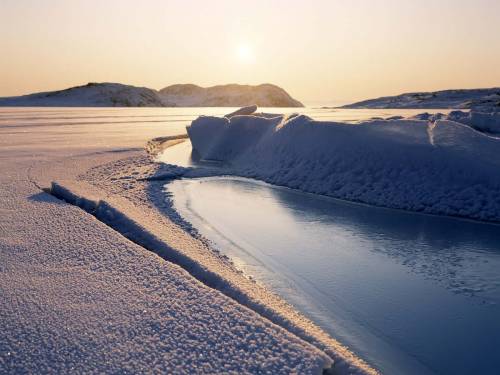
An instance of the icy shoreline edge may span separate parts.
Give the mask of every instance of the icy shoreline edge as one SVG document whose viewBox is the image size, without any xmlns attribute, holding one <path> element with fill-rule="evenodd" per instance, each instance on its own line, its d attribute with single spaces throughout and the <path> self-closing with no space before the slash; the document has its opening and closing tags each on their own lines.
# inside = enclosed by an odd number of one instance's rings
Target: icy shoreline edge
<svg viewBox="0 0 500 375">
<path fill-rule="evenodd" d="M 127 176 L 133 168 L 139 172 L 132 172 L 134 182 L 139 186 L 141 191 L 147 191 L 149 201 L 154 203 L 153 211 L 145 207 L 141 208 L 141 217 L 126 207 L 115 203 L 124 201 L 120 198 L 115 202 L 109 194 L 102 206 L 110 207 L 125 213 L 125 217 L 117 214 L 115 217 L 136 222 L 141 230 L 124 230 L 130 235 L 139 236 L 139 241 L 150 241 L 153 237 L 154 248 L 160 250 L 160 256 L 166 255 L 165 259 L 179 265 L 205 284 L 219 291 L 254 311 L 260 315 L 321 350 L 334 360 L 332 368 L 324 370 L 329 374 L 376 374 L 377 372 L 303 316 L 281 298 L 249 279 L 239 271 L 224 257 L 216 253 L 198 238 L 194 237 L 176 224 L 173 233 L 156 225 L 142 221 L 142 216 L 154 217 L 158 207 L 161 216 L 165 218 L 169 216 L 169 208 L 165 207 L 163 187 L 166 181 L 182 176 L 177 169 L 156 163 L 149 157 L 139 157 L 120 161 L 118 167 L 117 163 L 95 168 L 83 180 L 93 183 L 99 180 L 98 176 L 112 180 L 114 176 L 103 176 L 111 171 L 115 176 L 120 174 L 120 166 L 128 167 Z M 78 205 L 87 206 L 85 196 L 77 188 L 53 181 L 53 189 L 56 194 L 66 196 L 65 200 L 73 201 Z M 135 201 L 136 196 L 128 189 L 124 192 L 124 199 Z M 183 237 L 189 237 L 189 245 L 183 242 Z M 119 195 L 114 184 L 113 196 Z M 102 183 L 98 183 L 99 188 L 106 190 Z M 94 198 L 94 203 L 88 207 L 95 207 L 96 203 Z M 183 246 L 179 246 L 179 239 L 181 239 Z M 133 180 L 127 178 L 127 183 Z M 137 202 L 132 204 L 137 207 Z"/>
<path fill-rule="evenodd" d="M 471 113 L 472 123 L 468 123 L 470 115 L 453 113 L 446 118 L 375 119 L 355 124 L 316 121 L 306 116 L 298 115 L 288 117 L 279 115 L 273 116 L 246 115 L 229 118 L 199 117 L 187 129 L 193 148 L 203 159 L 220 161 L 230 166 L 223 173 L 260 180 L 268 183 L 353 202 L 381 207 L 500 223 L 500 200 L 497 193 L 500 188 L 500 178 L 497 172 L 500 165 L 498 154 L 500 147 L 500 138 L 475 130 L 474 126 L 496 125 L 498 114 L 485 118 L 484 114 Z"/>
</svg>

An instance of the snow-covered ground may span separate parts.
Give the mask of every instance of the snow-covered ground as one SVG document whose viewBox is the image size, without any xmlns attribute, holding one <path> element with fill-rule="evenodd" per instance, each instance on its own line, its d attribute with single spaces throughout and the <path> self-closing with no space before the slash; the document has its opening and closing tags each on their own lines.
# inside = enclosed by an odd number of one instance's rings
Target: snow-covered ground
<svg viewBox="0 0 500 375">
<path fill-rule="evenodd" d="M 218 174 L 210 165 L 206 170 L 165 166 L 144 155 L 143 148 L 152 138 L 151 150 L 164 141 L 175 143 L 187 125 L 200 114 L 223 115 L 228 109 L 176 109 L 5 108 L 0 111 L 0 208 L 2 212 L 0 219 L 0 317 L 3 329 L 0 335 L 0 372 L 143 372 L 148 370 L 162 372 L 189 371 L 224 372 L 317 373 L 334 361 L 338 373 L 376 373 L 370 367 L 279 297 L 243 274 L 226 258 L 212 249 L 180 220 L 172 220 L 172 207 L 164 198 L 162 189 L 166 180 L 185 175 Z M 313 109 L 308 108 L 303 111 L 317 120 L 336 120 L 351 123 L 333 125 L 296 116 L 276 127 L 277 120 L 234 117 L 235 123 L 241 123 L 248 140 L 230 145 L 231 132 L 218 139 L 224 147 L 205 149 L 211 152 L 222 151 L 235 166 L 232 172 L 246 174 L 272 154 L 253 131 L 262 131 L 271 124 L 274 134 L 305 134 L 311 128 L 309 143 L 318 153 L 300 155 L 301 148 L 294 144 L 291 155 L 316 174 L 308 161 L 328 147 L 331 128 L 345 133 L 344 140 L 361 149 L 364 144 L 352 140 L 351 128 L 368 128 L 358 121 L 374 117 L 413 116 L 418 112 Z M 413 131 L 408 134 L 396 125 L 402 121 L 372 120 L 364 139 L 376 138 L 386 143 L 388 152 L 415 143 L 424 154 L 429 148 L 417 119 L 405 122 Z M 461 132 L 472 132 L 479 147 L 474 151 L 481 161 L 488 157 L 497 140 L 462 125 Z M 463 156 L 453 137 L 438 132 L 424 121 L 428 143 L 451 145 L 454 152 Z M 259 147 L 262 154 L 254 161 L 249 157 L 239 159 L 238 151 Z M 284 155 L 288 135 L 274 152 Z M 274 141 L 269 130 L 261 140 Z M 391 146 L 388 134 L 399 140 Z M 51 195 L 41 190 L 52 186 Z M 267 160 L 262 171 L 269 173 Z M 294 163 L 283 166 L 293 170 Z M 482 172 L 480 167 L 471 178 Z M 326 139 L 318 141 L 320 133 Z"/>
<path fill-rule="evenodd" d="M 5 108 L 0 111 L 0 316 L 0 373 L 99 373 L 103 372 L 216 373 L 320 373 L 337 354 L 338 369 L 369 373 L 373 370 L 342 349 L 336 342 L 295 311 L 278 297 L 236 272 L 222 256 L 205 252 L 208 247 L 163 216 L 158 198 L 162 189 L 147 179 L 157 173 L 159 167 L 144 156 L 142 148 L 148 139 L 183 133 L 184 121 L 169 120 L 169 113 L 144 110 Z M 94 202 L 102 211 L 88 213 L 78 207 L 78 202 Z M 52 193 L 73 201 L 71 205 L 43 191 L 56 181 Z M 228 298 L 232 284 L 238 285 L 238 298 Z M 209 281 L 220 281 L 222 285 L 206 286 Z M 155 249 L 171 262 L 156 255 Z M 266 318 L 256 312 L 269 312 Z M 204 262 L 191 258 L 197 254 Z M 245 307 L 236 301 L 248 301 Z"/>
<path fill-rule="evenodd" d="M 500 188 L 499 159 L 500 139 L 475 129 L 494 132 L 498 129 L 498 114 L 452 112 L 448 115 L 417 114 L 412 118 L 395 117 L 363 121 L 353 124 L 329 121 L 318 121 L 304 115 L 277 116 L 273 118 L 251 115 L 228 118 L 201 117 L 191 123 L 188 132 L 193 148 L 202 159 L 213 159 L 229 164 L 226 173 L 259 179 L 274 184 L 348 200 L 380 206 L 428 213 L 463 217 L 488 221 L 500 221 L 500 200 L 497 194 Z"/>
<path fill-rule="evenodd" d="M 103 221 L 111 220 L 110 225 L 117 227 L 135 241 L 147 248 L 153 248 L 155 252 L 168 260 L 180 265 L 199 280 L 220 291 L 260 314 L 274 323 L 285 328 L 299 337 L 321 349 L 334 359 L 336 373 L 376 373 L 370 367 L 292 307 L 278 296 L 242 273 L 229 259 L 213 249 L 190 225 L 180 218 L 172 208 L 170 200 L 166 200 L 163 187 L 166 182 L 192 173 L 200 173 L 205 174 L 211 170 L 211 166 L 206 170 L 168 165 L 161 163 L 152 163 L 150 158 L 145 156 L 122 159 L 90 169 L 81 177 L 106 194 L 106 201 L 100 202 L 96 199 L 89 200 L 81 199 L 82 193 L 78 193 L 78 187 L 70 186 L 68 190 L 64 191 L 68 186 L 67 182 L 54 186 L 56 193 L 65 196 L 75 204 L 85 207 L 96 207 L 95 214 Z M 106 213 L 109 205 L 118 210 L 118 215 Z M 126 212 L 125 218 L 120 212 Z M 119 220 L 112 220 L 115 215 Z M 179 142 L 175 138 L 172 143 Z M 145 215 L 149 220 L 144 220 Z"/>
</svg>

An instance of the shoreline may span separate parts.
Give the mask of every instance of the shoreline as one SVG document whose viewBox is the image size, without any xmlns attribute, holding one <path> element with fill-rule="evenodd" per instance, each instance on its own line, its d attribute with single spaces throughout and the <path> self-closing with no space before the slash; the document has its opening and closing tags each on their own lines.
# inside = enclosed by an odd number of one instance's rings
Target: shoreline
<svg viewBox="0 0 500 375">
<path fill-rule="evenodd" d="M 227 169 L 221 174 L 214 173 L 213 170 L 207 169 L 205 175 L 202 170 L 195 170 L 196 168 L 188 172 L 183 177 L 191 179 L 204 178 L 222 178 L 226 177 L 252 181 L 257 184 L 267 185 L 275 188 L 284 189 L 302 194 L 311 195 L 320 199 L 331 200 L 348 205 L 354 205 L 392 211 L 412 215 L 419 215 L 463 221 L 475 224 L 482 224 L 500 226 L 500 221 L 482 220 L 474 217 L 427 212 L 387 206 L 355 200 L 350 200 L 326 194 L 317 193 L 286 185 L 273 183 L 257 177 L 248 176 L 239 174 L 231 169 Z M 153 140 L 148 142 L 147 151 L 149 154 L 160 153 L 168 148 L 187 141 L 190 142 L 188 135 L 184 137 L 175 138 L 176 142 L 164 146 L 161 142 L 170 141 L 171 137 L 164 137 L 166 140 Z M 205 163 L 212 163 L 208 160 L 204 160 Z"/>
<path fill-rule="evenodd" d="M 64 216 L 67 223 L 73 223 L 75 228 L 72 233 L 79 230 L 75 223 L 81 221 L 80 217 L 91 223 L 94 231 L 101 233 L 106 242 L 109 238 L 108 247 L 100 247 L 101 239 L 91 241 L 103 253 L 98 257 L 106 257 L 105 261 L 90 264 L 89 275 L 81 275 L 82 280 L 70 283 L 70 288 L 78 287 L 78 292 L 74 291 L 74 298 L 78 301 L 80 293 L 93 295 L 94 291 L 86 279 L 93 280 L 95 272 L 93 269 L 107 278 L 121 274 L 120 278 L 133 278 L 132 284 L 126 283 L 125 287 L 136 290 L 147 299 L 156 298 L 157 291 L 168 290 L 170 300 L 165 300 L 161 307 L 155 305 L 159 302 L 148 303 L 141 313 L 153 316 L 151 322 L 162 328 L 162 315 L 178 314 L 178 306 L 192 306 L 191 299 L 198 301 L 204 306 L 201 311 L 204 319 L 193 317 L 215 334 L 214 325 L 222 324 L 222 330 L 217 332 L 218 337 L 233 335 L 232 330 L 248 330 L 251 338 L 253 327 L 260 327 L 266 335 L 256 337 L 256 343 L 264 339 L 267 343 L 256 344 L 261 346 L 254 349 L 258 355 L 266 357 L 265 350 L 273 350 L 278 360 L 261 365 L 274 369 L 278 373 L 285 369 L 302 368 L 309 373 L 323 373 L 332 367 L 332 360 L 324 351 L 294 335 L 288 330 L 266 319 L 232 298 L 228 298 L 216 288 L 211 287 L 188 272 L 176 262 L 149 249 L 139 242 L 133 241 L 120 229 L 135 230 L 141 235 L 145 234 L 143 218 L 148 220 L 151 226 L 163 224 L 151 219 L 142 205 L 137 205 L 111 192 L 106 192 L 78 178 L 78 174 L 103 162 L 110 161 L 120 163 L 124 156 L 139 155 L 143 156 L 144 152 L 135 150 L 101 152 L 55 160 L 48 160 L 37 163 L 29 169 L 29 184 L 37 202 L 43 205 L 54 204 L 68 212 L 70 216 Z M 50 280 L 49 271 L 41 267 L 42 276 L 44 280 L 49 277 L 43 284 L 43 288 L 59 290 L 58 295 L 65 295 L 68 281 L 61 283 Z M 107 218 L 120 223 L 119 227 L 115 227 L 93 215 L 88 215 L 96 202 L 99 202 Z M 96 313 L 99 330 L 106 331 L 113 320 L 111 315 Z M 116 307 L 124 310 L 120 313 L 113 312 L 113 316 L 119 317 L 128 314 L 128 301 L 123 305 L 118 305 L 113 301 L 106 302 L 103 308 L 112 310 Z M 164 371 L 183 371 L 191 368 L 194 372 L 193 364 L 187 363 L 180 368 L 170 367 L 177 362 L 166 361 Z M 200 330 L 199 324 L 185 325 L 180 315 L 172 321 L 177 325 L 183 325 L 182 331 Z M 218 361 L 235 369 L 234 361 L 240 361 L 236 355 L 230 359 L 217 354 Z M 13 348 L 7 352 L 9 357 L 22 363 L 20 356 L 25 354 L 18 349 Z M 198 352 L 182 339 L 176 344 L 180 350 L 192 351 L 194 356 Z M 243 320 L 230 323 L 214 320 L 210 310 L 219 311 L 220 318 L 228 320 L 236 318 Z M 153 356 L 161 358 L 161 350 L 150 347 L 148 343 L 144 342 L 144 349 L 154 352 Z M 134 268 L 126 268 L 123 275 L 122 259 L 127 260 L 132 257 L 138 259 L 130 261 Z M 236 344 L 228 341 L 222 344 L 226 346 L 227 353 L 233 353 Z M 180 298 L 174 297 L 178 287 L 185 288 L 187 294 Z M 79 368 L 80 364 L 67 357 L 63 363 Z M 106 338 L 106 334 L 94 332 L 89 336 L 98 341 L 100 337 Z M 94 259 L 95 250 L 89 247 L 83 251 Z M 206 345 L 210 346 L 210 342 L 217 342 L 207 331 Z M 97 354 L 112 353 L 111 348 L 104 347 L 104 351 L 97 349 Z M 156 243 L 165 246 L 163 251 L 171 251 L 170 246 L 160 240 Z M 22 311 L 30 311 L 36 306 L 29 302 Z M 72 270 L 66 278 L 71 278 L 82 271 Z M 291 355 L 287 364 L 277 364 L 286 359 L 285 352 Z M 103 285 L 99 287 L 102 293 L 107 293 L 109 286 Z M 149 291 L 141 289 L 142 283 L 154 289 Z M 129 216 L 136 227 L 126 226 Z M 121 292 L 114 292 L 114 298 L 124 298 Z M 57 262 L 51 262 L 50 269 L 57 270 Z M 155 339 L 146 332 L 143 340 Z M 86 366 L 98 365 L 101 369 L 106 367 L 98 362 Z M 6 273 L 0 280 L 0 286 L 4 285 Z M 95 300 L 92 304 L 100 308 L 101 302 Z M 64 259 L 73 257 L 73 251 L 63 257 Z M 0 367 L 10 365 L 7 358 Z M 40 359 L 28 362 L 32 365 L 39 363 Z M 86 320 L 94 321 L 94 316 L 90 314 Z M 54 230 L 58 227 L 55 220 L 49 225 L 55 225 Z M 52 318 L 45 316 L 46 312 L 41 312 L 49 322 Z M 6 337 L 16 338 L 16 336 L 5 333 Z M 50 308 L 53 300 L 44 305 Z M 119 280 L 115 288 L 121 289 Z M 246 363 L 240 363 L 241 368 L 245 368 Z M 137 316 L 132 315 L 131 320 L 136 320 Z M 11 326 L 22 328 L 23 324 Z M 17 303 L 8 309 L 17 308 Z M 207 354 L 207 359 L 216 359 Z M 274 344 L 269 347 L 269 339 Z M 166 331 L 162 336 L 169 337 Z M 141 362 L 136 362 L 142 366 L 146 365 Z M 168 338 L 166 345 L 171 345 Z M 50 183 L 52 188 L 45 187 Z M 76 317 L 77 324 L 81 319 Z M 6 266 L 12 262 L 7 260 Z M 221 366 L 215 361 L 215 366 Z M 243 335 L 242 342 L 246 341 Z M 166 228 L 162 227 L 158 232 Z"/>
<path fill-rule="evenodd" d="M 180 178 L 213 177 L 221 174 L 212 163 L 206 163 L 204 169 L 164 165 L 155 160 L 155 154 L 188 138 L 180 124 L 166 122 L 167 127 L 146 123 L 142 126 L 135 124 L 125 128 L 119 120 L 95 126 L 95 120 L 77 129 L 69 123 L 53 124 L 50 132 L 40 131 L 44 123 L 18 123 L 14 116 L 6 116 L 0 131 L 13 137 L 4 137 L 5 147 L 0 154 L 7 162 L 4 169 L 4 192 L 12 193 L 15 201 L 23 202 L 19 213 L 6 211 L 7 220 L 18 220 L 18 228 L 30 210 L 46 209 L 38 220 L 38 225 L 20 232 L 20 236 L 30 232 L 35 241 L 40 239 L 39 227 L 44 231 L 57 233 L 48 249 L 61 249 L 59 256 L 72 257 L 74 248 L 67 248 L 66 242 L 72 243 L 73 232 L 81 231 L 80 225 L 73 220 L 82 220 L 92 233 L 104 233 L 120 240 L 104 246 L 90 238 L 81 253 L 98 254 L 101 248 L 119 254 L 118 248 L 134 247 L 141 256 L 151 257 L 168 268 L 183 269 L 187 279 L 198 280 L 200 287 L 216 291 L 221 297 L 243 307 L 258 322 L 264 321 L 279 328 L 277 332 L 291 338 L 307 353 L 313 353 L 328 368 L 334 360 L 334 366 L 324 373 L 342 373 L 373 374 L 378 372 L 335 339 L 335 333 L 327 333 L 302 315 L 299 311 L 261 284 L 254 281 L 238 270 L 231 260 L 211 247 L 208 241 L 202 238 L 189 223 L 176 218 L 171 202 L 166 201 L 164 186 L 168 181 Z M 20 185 L 11 182 L 13 177 L 23 175 L 32 194 L 21 199 L 23 193 L 15 191 Z M 140 282 L 148 281 L 152 276 L 147 268 L 139 266 L 124 277 L 141 272 Z M 332 199 L 350 205 L 366 205 L 325 195 L 318 195 L 326 200 Z M 71 227 L 52 228 L 60 224 L 59 217 L 65 217 Z M 119 269 L 120 255 L 116 255 L 117 268 L 111 262 L 109 266 L 112 273 Z M 87 265 L 93 272 L 103 267 L 97 262 Z M 88 288 L 83 281 L 79 291 L 86 294 Z M 42 252 L 35 243 L 29 253 Z M 290 187 L 274 185 L 282 189 L 303 192 Z M 53 196 L 61 198 L 72 204 L 64 204 Z M 395 209 L 410 214 L 420 213 Z M 472 220 L 473 223 L 483 224 L 483 221 Z M 61 214 L 66 211 L 70 212 L 69 217 Z M 444 216 L 423 213 L 426 216 Z M 237 176 L 236 170 L 229 176 Z M 52 301 L 64 301 L 55 297 Z M 268 184 L 260 179 L 257 183 Z"/>
<path fill-rule="evenodd" d="M 178 255 L 174 255 L 159 251 L 162 256 L 186 269 L 190 274 L 207 285 L 218 290 L 262 316 L 323 351 L 334 360 L 333 370 L 339 374 L 353 373 L 366 374 L 377 374 L 375 370 L 297 311 L 280 297 L 250 279 L 235 267 L 228 258 L 214 251 L 203 239 L 194 237 L 188 228 L 180 227 L 169 215 L 171 208 L 164 201 L 163 184 L 168 181 L 170 175 L 161 170 L 163 165 L 152 160 L 152 156 L 138 155 L 134 157 L 119 160 L 115 163 L 96 167 L 79 177 L 89 184 L 97 183 L 92 187 L 101 190 L 101 194 L 106 196 L 106 203 L 124 213 L 141 226 L 143 230 L 158 239 Z M 86 193 L 81 193 L 78 187 L 61 184 L 56 190 L 66 189 L 81 200 Z M 123 176 L 119 173 L 134 177 L 125 179 L 127 185 L 132 183 L 135 187 L 119 188 L 115 183 Z M 139 212 L 132 212 L 133 206 L 141 208 L 141 216 L 148 218 L 148 222 L 138 222 Z M 168 147 L 178 143 L 178 139 L 169 139 L 164 147 Z M 151 178 L 155 173 L 163 177 L 159 179 Z M 158 231 L 161 226 L 165 229 L 166 225 L 170 230 Z M 219 280 L 215 282 L 211 279 L 215 274 Z M 127 209 L 126 199 L 132 204 Z"/>
<path fill-rule="evenodd" d="M 332 359 L 326 353 L 218 291 L 197 280 L 179 266 L 162 258 L 138 245 L 85 211 L 52 196 L 45 191 L 54 180 L 74 193 L 79 192 L 90 200 L 111 203 L 109 213 L 124 212 L 143 228 L 147 226 L 160 239 L 172 241 L 174 248 L 184 248 L 192 244 L 191 253 L 207 256 L 202 243 L 181 241 L 183 230 L 169 223 L 147 197 L 145 187 L 162 183 L 135 178 L 133 184 L 127 184 L 125 179 L 116 182 L 120 189 L 105 191 L 77 177 L 94 167 L 110 164 L 125 167 L 124 160 L 147 160 L 145 170 L 153 164 L 143 150 L 147 140 L 163 135 L 184 133 L 179 125 L 161 126 L 146 124 L 126 127 L 121 123 L 96 123 L 90 119 L 103 112 L 92 110 L 71 115 L 89 117 L 89 123 L 75 128 L 63 121 L 46 131 L 41 122 L 27 123 L 1 111 L 0 140 L 1 175 L 0 184 L 0 287 L 2 291 L 0 321 L 4 329 L 0 342 L 0 372 L 143 372 L 147 371 L 168 373 L 204 371 L 214 373 L 228 372 L 319 373 L 332 365 Z M 136 192 L 136 199 L 130 199 L 128 192 Z M 135 183 L 142 188 L 131 189 Z"/>
</svg>

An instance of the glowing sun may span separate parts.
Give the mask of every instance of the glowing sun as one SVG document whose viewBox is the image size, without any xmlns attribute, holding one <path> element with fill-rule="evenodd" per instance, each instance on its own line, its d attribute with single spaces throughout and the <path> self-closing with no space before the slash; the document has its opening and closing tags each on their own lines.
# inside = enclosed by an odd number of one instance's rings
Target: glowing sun
<svg viewBox="0 0 500 375">
<path fill-rule="evenodd" d="M 247 44 L 240 44 L 237 48 L 236 52 L 236 56 L 239 62 L 244 63 L 251 63 L 255 62 L 255 54 L 251 46 Z"/>
</svg>

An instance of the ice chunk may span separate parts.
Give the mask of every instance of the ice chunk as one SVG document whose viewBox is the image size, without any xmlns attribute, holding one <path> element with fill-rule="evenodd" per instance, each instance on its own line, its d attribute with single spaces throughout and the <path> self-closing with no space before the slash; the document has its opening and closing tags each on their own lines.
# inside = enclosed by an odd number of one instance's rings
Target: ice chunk
<svg viewBox="0 0 500 375">
<path fill-rule="evenodd" d="M 440 116 L 421 116 L 424 120 L 407 119 L 393 120 L 372 120 L 356 124 L 316 121 L 306 116 L 297 116 L 266 119 L 253 116 L 236 116 L 221 124 L 210 118 L 201 118 L 194 121 L 189 131 L 192 144 L 203 158 L 212 158 L 229 163 L 234 174 L 261 179 L 271 183 L 339 198 L 382 206 L 430 213 L 460 216 L 484 220 L 500 221 L 500 202 L 497 198 L 497 192 L 500 187 L 499 160 L 500 140 L 476 131 L 466 124 L 448 120 L 439 120 Z M 475 124 L 493 124 L 496 117 L 472 114 Z M 463 117 L 458 113 L 454 113 L 455 118 Z"/>
<path fill-rule="evenodd" d="M 486 113 L 471 111 L 470 116 L 469 122 L 472 127 L 479 130 L 491 133 L 500 134 L 500 113 Z"/>
<path fill-rule="evenodd" d="M 193 145 L 197 145 L 192 149 L 205 159 L 214 147 L 229 125 L 229 120 L 225 117 L 222 118 L 209 116 L 201 116 L 193 121 L 186 129 Z"/>
<path fill-rule="evenodd" d="M 243 107 L 235 111 L 224 116 L 225 117 L 229 119 L 235 116 L 244 115 L 250 115 L 256 112 L 257 108 L 257 106 L 256 105 L 253 105 L 249 106 Z"/>
</svg>

